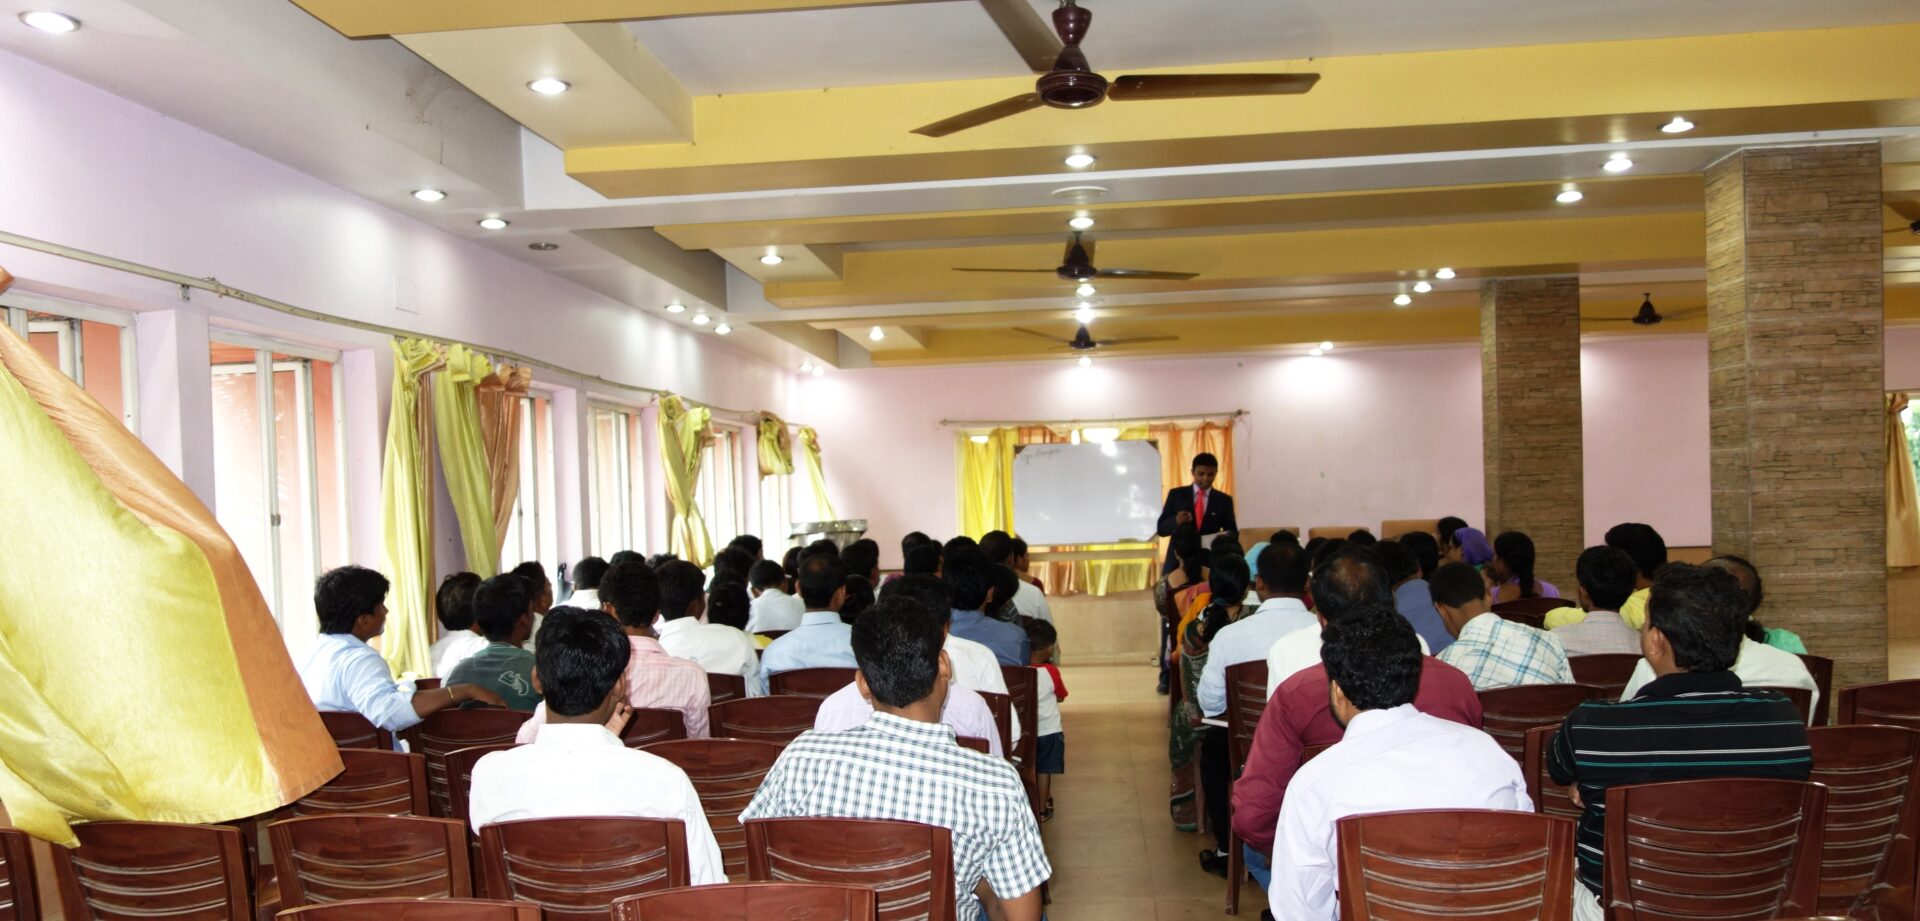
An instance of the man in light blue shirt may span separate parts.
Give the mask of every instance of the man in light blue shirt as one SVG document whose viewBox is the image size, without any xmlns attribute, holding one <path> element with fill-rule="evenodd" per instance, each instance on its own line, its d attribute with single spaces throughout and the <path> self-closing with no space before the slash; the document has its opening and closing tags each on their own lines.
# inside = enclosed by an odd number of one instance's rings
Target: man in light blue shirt
<svg viewBox="0 0 1920 921">
<path fill-rule="evenodd" d="M 1387 540 L 1374 548 L 1379 557 L 1394 591 L 1394 605 L 1399 614 L 1411 624 L 1432 655 L 1437 655 L 1454 641 L 1433 600 L 1431 590 L 1414 550 L 1402 543 Z"/>
<path fill-rule="evenodd" d="M 797 581 L 801 598 L 807 608 L 798 627 L 773 641 L 761 654 L 760 669 L 763 676 L 797 669 L 827 667 L 858 668 L 851 644 L 852 628 L 842 621 L 838 612 L 846 600 L 844 568 L 836 556 L 824 552 L 806 557 L 800 564 Z"/>
<path fill-rule="evenodd" d="M 1266 545 L 1256 560 L 1256 591 L 1263 601 L 1255 611 L 1222 628 L 1208 646 L 1208 656 L 1199 681 L 1197 699 L 1204 716 L 1219 717 L 1227 707 L 1225 673 L 1227 667 L 1252 661 L 1265 661 L 1272 646 L 1280 637 L 1299 629 L 1319 624 L 1304 602 L 1309 561 L 1297 543 L 1277 542 Z"/>
<path fill-rule="evenodd" d="M 1030 666 L 1030 642 L 1024 629 L 1014 624 L 987 617 L 985 613 L 994 583 L 993 563 L 981 551 L 962 547 L 948 554 L 941 574 L 954 590 L 950 634 L 987 646 L 1001 666 Z"/>
</svg>

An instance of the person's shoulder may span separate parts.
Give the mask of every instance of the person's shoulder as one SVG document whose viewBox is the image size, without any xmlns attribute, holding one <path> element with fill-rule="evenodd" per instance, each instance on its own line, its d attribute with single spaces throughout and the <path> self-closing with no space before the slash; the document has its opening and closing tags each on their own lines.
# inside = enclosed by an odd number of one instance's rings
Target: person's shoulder
<svg viewBox="0 0 1920 921">
<path fill-rule="evenodd" d="M 1328 681 L 1323 663 L 1316 663 L 1293 673 L 1282 681 L 1276 689 L 1273 697 L 1278 698 L 1284 695 L 1300 693 L 1305 689 L 1319 688 L 1322 696 Z"/>
<path fill-rule="evenodd" d="M 1423 658 L 1422 684 L 1432 681 L 1435 687 L 1446 689 L 1473 691 L 1471 679 L 1464 671 L 1447 660 L 1446 655 L 1460 645 L 1456 642 L 1440 652 Z"/>
</svg>

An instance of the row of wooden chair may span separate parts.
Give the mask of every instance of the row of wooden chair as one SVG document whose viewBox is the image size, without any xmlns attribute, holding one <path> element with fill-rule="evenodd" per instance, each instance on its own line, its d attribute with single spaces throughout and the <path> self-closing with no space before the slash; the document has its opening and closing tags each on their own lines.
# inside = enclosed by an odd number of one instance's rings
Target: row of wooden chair
<svg viewBox="0 0 1920 921">
<path fill-rule="evenodd" d="M 610 903 L 611 921 L 751 921 L 776 917 L 788 921 L 873 921 L 876 916 L 875 892 L 863 887 L 802 883 L 734 883 L 719 885 L 689 887 L 623 896 Z M 528 902 L 453 898 L 423 900 L 401 899 L 364 899 L 287 909 L 276 916 L 284 921 L 364 921 L 377 918 L 383 921 L 543 921 L 540 905 Z"/>
</svg>

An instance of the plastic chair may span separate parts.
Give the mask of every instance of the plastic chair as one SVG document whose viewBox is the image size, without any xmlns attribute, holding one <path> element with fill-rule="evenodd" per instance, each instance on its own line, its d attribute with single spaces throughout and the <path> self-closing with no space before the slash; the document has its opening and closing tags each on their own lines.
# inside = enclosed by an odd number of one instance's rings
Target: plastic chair
<svg viewBox="0 0 1920 921">
<path fill-rule="evenodd" d="M 1483 810 L 1416 810 L 1351 816 L 1337 821 L 1340 916 L 1347 921 L 1367 921 L 1374 918 L 1472 918 L 1487 921 L 1570 921 L 1572 915 L 1575 823 L 1569 819 L 1522 812 Z"/>
<path fill-rule="evenodd" d="M 1828 786 L 1828 796 L 1818 908 L 1824 912 L 1868 918 L 1920 918 L 1920 892 L 1916 888 L 1916 839 L 1920 839 L 1920 761 L 1920 731 L 1888 726 L 1817 727 L 1807 732 L 1815 763 L 1810 780 Z"/>
<path fill-rule="evenodd" d="M 1230 782 L 1241 774 L 1251 749 L 1254 731 L 1267 703 L 1266 687 L 1268 675 L 1267 663 L 1263 660 L 1254 660 L 1229 666 L 1225 669 L 1226 711 L 1230 765 Z M 1229 796 L 1228 812 L 1229 816 L 1227 886 L 1225 914 L 1237 914 L 1241 889 L 1246 874 L 1242 841 L 1231 829 L 1232 804 Z M 1194 785 L 1199 788 L 1197 777 Z"/>
<path fill-rule="evenodd" d="M 1920 729 L 1920 678 L 1845 688 L 1838 692 L 1836 722 L 1840 724 L 1878 724 Z"/>
<path fill-rule="evenodd" d="M 655 743 L 687 738 L 684 713 L 677 710 L 658 708 L 639 708 L 631 711 L 631 717 L 620 733 L 620 738 L 628 748 L 641 748 Z"/>
<path fill-rule="evenodd" d="M 354 712 L 330 711 L 319 711 L 323 723 L 338 748 L 366 748 L 388 750 L 394 750 L 393 734 L 375 726 L 363 716 Z"/>
<path fill-rule="evenodd" d="M 472 898 L 472 875 L 465 828 L 451 819 L 405 816 L 335 815 L 282 820 L 268 826 L 283 905 L 290 908 L 313 904 L 371 898 Z"/>
<path fill-rule="evenodd" d="M 1575 681 L 1580 684 L 1600 687 L 1607 690 L 1609 699 L 1617 699 L 1624 690 L 1641 659 L 1638 655 L 1627 653 L 1582 655 L 1569 657 L 1569 662 Z"/>
<path fill-rule="evenodd" d="M 1538 813 L 1577 819 L 1584 811 L 1574 806 L 1564 787 L 1555 783 L 1547 770 L 1545 752 L 1554 735 L 1561 727 L 1557 725 L 1543 725 L 1530 728 L 1524 737 L 1523 768 L 1529 794 Z"/>
<path fill-rule="evenodd" d="M 448 795 L 448 817 L 456 820 L 464 827 L 471 828 L 470 811 L 471 776 L 475 765 L 482 757 L 493 752 L 509 750 L 517 746 L 511 743 L 472 746 L 447 753 L 443 759 L 449 783 Z"/>
<path fill-rule="evenodd" d="M 308 906 L 284 911 L 275 916 L 283 921 L 408 921 L 542 921 L 540 907 L 529 903 L 478 899 L 361 899 Z"/>
<path fill-rule="evenodd" d="M 649 753 L 668 761 L 681 769 L 693 784 L 720 850 L 729 880 L 743 878 L 746 870 L 745 833 L 740 824 L 739 815 L 752 800 L 765 776 L 779 757 L 783 746 L 772 742 L 725 738 L 682 740 L 658 743 L 646 749 Z"/>
<path fill-rule="evenodd" d="M 874 889 L 857 886 L 783 882 L 779 883 L 739 883 L 693 887 L 624 897 L 613 903 L 613 921 L 761 921 L 766 918 L 787 921 L 875 921 L 877 908 Z"/>
<path fill-rule="evenodd" d="M 1483 729 L 1499 743 L 1518 763 L 1525 764 L 1525 738 L 1528 731 L 1537 726 L 1556 726 L 1562 723 L 1570 712 L 1583 701 L 1606 698 L 1608 692 L 1602 687 L 1578 684 L 1550 684 L 1522 686 L 1478 691 L 1477 696 L 1483 708 Z"/>
<path fill-rule="evenodd" d="M 429 799 L 425 759 L 422 755 L 392 751 L 346 748 L 338 751 L 344 770 L 313 792 L 291 804 L 294 816 L 306 816 L 357 813 L 389 815 L 429 815 Z"/>
<path fill-rule="evenodd" d="M 711 736 L 718 738 L 740 738 L 774 742 L 783 745 L 811 729 L 822 701 L 818 698 L 786 695 L 744 698 L 713 705 L 710 709 Z"/>
<path fill-rule="evenodd" d="M 1788 698 L 1794 705 L 1804 721 L 1810 721 L 1812 717 L 1812 691 L 1802 688 L 1778 686 L 1750 686 L 1750 689 L 1776 692 Z"/>
<path fill-rule="evenodd" d="M 1565 599 L 1538 597 L 1512 599 L 1492 605 L 1491 611 L 1504 619 L 1535 628 L 1543 628 L 1545 614 L 1553 610 L 1573 606 Z"/>
<path fill-rule="evenodd" d="M 1609 787 L 1605 804 L 1605 905 L 1610 921 L 1636 921 L 1770 918 L 1814 912 L 1820 887 L 1821 856 L 1827 789 L 1818 784 L 1795 781 L 1745 778 L 1683 781 Z"/>
<path fill-rule="evenodd" d="M 786 695 L 812 697 L 822 699 L 830 696 L 855 680 L 856 669 L 840 667 L 822 667 L 797 669 L 771 674 L 768 679 L 769 693 L 773 695 Z"/>
<path fill-rule="evenodd" d="M 1834 706 L 1832 682 L 1834 664 L 1832 659 L 1808 654 L 1798 654 L 1798 658 L 1805 664 L 1816 686 L 1819 700 L 1813 716 L 1812 726 L 1825 726 L 1830 724 L 1830 715 Z"/>
<path fill-rule="evenodd" d="M 749 880 L 815 882 L 867 887 L 876 891 L 879 921 L 952 921 L 955 917 L 955 880 L 949 829 L 908 822 L 872 819 L 782 818 L 745 821 Z"/>
<path fill-rule="evenodd" d="M 986 703 L 993 718 L 1003 753 L 1010 754 L 1015 752 L 1011 735 L 1013 707 L 1011 695 L 985 691 L 977 691 Z M 1033 726 L 1029 724 L 1024 727 L 1028 734 L 1032 732 Z"/>
<path fill-rule="evenodd" d="M 627 817 L 525 819 L 485 825 L 480 831 L 483 886 L 488 897 L 537 903 L 548 921 L 602 921 L 611 917 L 611 902 L 619 897 L 689 885 L 689 872 L 685 823 L 679 820 Z"/>
<path fill-rule="evenodd" d="M 246 854 L 241 832 L 232 826 L 106 821 L 74 825 L 78 848 L 52 847 L 52 867 L 68 921 L 103 921 L 130 917 L 199 919 L 204 918 L 249 919 L 252 915 Z M 19 891 L 32 892 L 31 879 Z"/>
<path fill-rule="evenodd" d="M 1030 804 L 1037 818 L 1045 806 L 1038 798 L 1037 748 L 1038 706 L 1038 669 L 1024 666 L 1001 666 L 1004 681 L 1009 690 L 1010 708 L 1025 730 L 1013 748 L 1004 750 L 1014 763 L 1029 798 Z"/>
<path fill-rule="evenodd" d="M 747 696 L 744 676 L 733 674 L 707 673 L 711 704 L 717 704 L 730 700 L 743 698 Z"/>
<path fill-rule="evenodd" d="M 475 709 L 442 709 L 400 734 L 412 751 L 426 756 L 432 812 L 435 816 L 448 817 L 452 815 L 449 797 L 449 784 L 445 758 L 450 751 L 475 746 L 513 743 L 520 728 L 532 714 L 526 712 L 489 708 Z"/>
<path fill-rule="evenodd" d="M 38 921 L 41 917 L 38 904 L 35 865 L 29 836 L 15 828 L 0 828 L 0 921 Z"/>
</svg>

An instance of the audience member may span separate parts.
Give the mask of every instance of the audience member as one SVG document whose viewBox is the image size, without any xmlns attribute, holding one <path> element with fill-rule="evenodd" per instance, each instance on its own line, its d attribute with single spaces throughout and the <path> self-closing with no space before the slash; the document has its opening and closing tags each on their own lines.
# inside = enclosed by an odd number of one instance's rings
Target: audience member
<svg viewBox="0 0 1920 921">
<path fill-rule="evenodd" d="M 951 664 L 953 684 L 977 692 L 1008 693 L 1005 677 L 993 651 L 980 643 L 951 634 L 952 588 L 946 581 L 930 576 L 907 576 L 888 585 L 880 594 L 880 599 L 902 597 L 942 614 L 941 627 L 947 633 L 943 648 Z M 1022 737 L 1023 727 L 1016 712 L 1012 717 L 1009 737 L 1016 741 Z"/>
<path fill-rule="evenodd" d="M 978 692 L 962 686 L 953 674 L 950 658 L 943 651 L 943 667 L 947 670 L 949 679 L 948 692 L 942 707 L 940 721 L 951 728 L 957 736 L 983 739 L 992 755 L 1001 756 L 1005 754 L 991 708 Z M 813 727 L 815 732 L 840 732 L 859 727 L 869 722 L 875 712 L 872 701 L 862 693 L 857 683 L 851 683 L 825 699 L 816 715 Z"/>
<path fill-rule="evenodd" d="M 1020 624 L 1029 636 L 1032 666 L 1040 673 L 1036 677 L 1037 702 L 1036 751 L 1035 757 L 1039 800 L 1043 805 L 1039 818 L 1043 823 L 1052 817 L 1053 809 L 1050 791 L 1052 777 L 1064 773 L 1064 736 L 1059 705 L 1067 695 L 1057 667 L 1052 661 L 1057 647 L 1057 631 L 1052 623 L 1034 618 L 1023 617 Z"/>
<path fill-rule="evenodd" d="M 846 623 L 851 624 L 876 601 L 876 597 L 871 584 L 866 578 L 856 575 L 847 575 L 845 583 L 846 596 L 839 613 L 842 620 Z"/>
<path fill-rule="evenodd" d="M 679 559 L 677 554 L 670 552 L 663 552 L 650 555 L 647 557 L 646 562 L 649 568 L 656 570 L 665 564 Z"/>
<path fill-rule="evenodd" d="M 1300 921 L 1340 918 L 1335 897 L 1338 847 L 1337 820 L 1357 814 L 1414 809 L 1483 809 L 1532 811 L 1532 802 L 1518 764 L 1491 737 L 1477 729 L 1421 712 L 1415 705 L 1424 668 L 1413 628 L 1389 609 L 1380 608 L 1328 625 L 1322 650 L 1333 719 L 1346 730 L 1341 739 L 1293 774 L 1282 805 L 1275 834 L 1271 904 L 1275 916 Z"/>
<path fill-rule="evenodd" d="M 1570 795 L 1581 808 L 1576 849 L 1576 918 L 1601 918 L 1598 898 L 1603 884 L 1606 790 L 1619 785 L 1717 777 L 1807 778 L 1813 766 L 1805 729 L 1793 704 L 1779 693 L 1745 685 L 1733 670 L 1736 658 L 1751 650 L 1741 633 L 1748 603 L 1734 575 L 1722 570 L 1681 564 L 1663 567 L 1652 587 L 1641 645 L 1656 677 L 1623 702 L 1589 701 L 1575 708 L 1547 747 L 1547 767 L 1556 783 L 1571 784 Z"/>
<path fill-rule="evenodd" d="M 1324 624 L 1339 619 L 1348 612 L 1364 606 L 1393 607 L 1393 593 L 1384 568 L 1373 548 L 1352 546 L 1343 541 L 1330 541 L 1325 545 L 1336 548 L 1313 567 L 1310 588 L 1318 617 L 1313 624 L 1294 630 L 1275 641 L 1267 656 L 1269 698 L 1289 677 L 1320 664 L 1321 631 Z M 1422 639 L 1422 653 L 1429 651 Z"/>
<path fill-rule="evenodd" d="M 960 548 L 949 553 L 944 565 L 944 579 L 953 589 L 953 609 L 950 628 L 954 635 L 980 643 L 992 651 L 1000 665 L 1026 665 L 1031 655 L 1026 633 L 1018 627 L 986 616 L 993 583 L 993 566 L 982 553 L 970 548 Z"/>
<path fill-rule="evenodd" d="M 1023 611 L 1024 616 L 1034 617 L 1051 622 L 1050 611 L 1045 610 L 1045 587 L 1041 580 L 1031 574 L 1030 548 L 1027 542 L 1016 535 L 1012 540 L 1013 546 L 1013 555 L 1008 564 L 1014 569 L 1024 583 L 1031 585 L 1040 592 L 1042 614 L 1027 614 Z"/>
<path fill-rule="evenodd" d="M 801 563 L 808 557 L 816 555 L 826 555 L 838 559 L 841 555 L 841 546 L 830 539 L 822 538 L 805 546 L 800 555 Z"/>
<path fill-rule="evenodd" d="M 1015 624 L 1020 616 L 1013 599 L 1022 584 L 1019 577 L 1009 566 L 990 564 L 986 567 L 991 584 L 985 611 L 987 618 L 1009 624 Z"/>
<path fill-rule="evenodd" d="M 1535 547 L 1530 537 L 1520 531 L 1505 531 L 1496 537 L 1493 545 L 1494 557 L 1487 569 L 1491 579 L 1490 603 L 1536 597 L 1561 598 L 1559 590 L 1550 583 L 1536 578 L 1534 574 L 1536 556 Z"/>
<path fill-rule="evenodd" d="M 846 599 L 845 574 L 837 554 L 815 553 L 806 556 L 799 566 L 799 595 L 806 609 L 798 626 L 769 644 L 762 653 L 761 670 L 767 676 L 794 669 L 822 667 L 856 667 L 850 643 L 851 629 L 838 614 Z"/>
<path fill-rule="evenodd" d="M 1747 688 L 1802 688 L 1811 693 L 1810 715 L 1818 712 L 1821 701 L 1818 687 L 1805 663 L 1795 654 L 1756 639 L 1749 635 L 1751 611 L 1756 609 L 1761 598 L 1757 570 L 1743 560 L 1738 563 L 1723 560 L 1700 567 L 1727 574 L 1740 591 L 1741 610 L 1737 625 L 1741 636 L 1731 671 Z M 1621 699 L 1630 701 L 1644 687 L 1656 679 L 1655 663 L 1649 658 L 1642 658 L 1630 677 Z M 1750 592 L 1742 582 L 1743 569 L 1751 573 L 1755 581 Z"/>
<path fill-rule="evenodd" d="M 1372 547 L 1382 564 L 1392 588 L 1395 609 L 1414 627 L 1417 637 L 1436 655 L 1452 643 L 1453 639 L 1433 602 L 1430 586 L 1413 550 L 1399 541 L 1383 541 Z"/>
<path fill-rule="evenodd" d="M 841 553 L 841 561 L 849 577 L 859 577 L 865 579 L 870 586 L 878 584 L 880 577 L 879 557 L 880 553 L 878 543 L 870 539 L 862 538 L 851 543 Z"/>
<path fill-rule="evenodd" d="M 527 589 L 527 597 L 533 617 L 526 638 L 522 644 L 529 655 L 529 664 L 537 642 L 535 638 L 546 613 L 554 604 L 554 585 L 539 562 L 525 561 L 515 567 L 509 572 L 525 581 Z"/>
<path fill-rule="evenodd" d="M 372 570 L 350 565 L 328 571 L 316 581 L 314 601 L 320 632 L 297 671 L 306 690 L 318 710 L 358 713 L 380 728 L 393 733 L 411 727 L 436 711 L 472 700 L 503 707 L 502 697 L 486 687 L 449 681 L 441 688 L 415 691 L 411 682 L 395 682 L 386 660 L 366 642 L 383 632 L 388 612 L 384 601 L 390 585 L 385 577 Z"/>
<path fill-rule="evenodd" d="M 910 576 L 915 575 L 938 576 L 943 555 L 941 546 L 930 541 L 910 548 L 904 554 L 902 575 Z"/>
<path fill-rule="evenodd" d="M 1533 684 L 1574 683 L 1567 655 L 1559 639 L 1547 631 L 1506 620 L 1490 610 L 1483 578 L 1465 563 L 1442 564 L 1431 583 L 1433 599 L 1448 629 L 1457 639 L 1436 656 L 1468 675 L 1477 691 Z"/>
<path fill-rule="evenodd" d="M 1651 526 L 1641 523 L 1623 523 L 1608 530 L 1604 538 L 1604 544 L 1624 551 L 1633 559 L 1638 570 L 1636 590 L 1622 606 L 1619 612 L 1628 625 L 1637 630 L 1644 629 L 1650 587 L 1660 567 L 1667 563 L 1667 547 L 1661 535 Z"/>
<path fill-rule="evenodd" d="M 974 921 L 990 916 L 1015 921 L 1037 921 L 1042 915 L 1039 885 L 1053 875 L 1020 777 L 1006 760 L 970 751 L 956 744 L 953 730 L 940 722 L 950 674 L 941 654 L 943 637 L 938 614 L 906 600 L 892 597 L 881 601 L 852 629 L 860 694 L 871 701 L 877 713 L 864 726 L 838 733 L 806 732 L 787 746 L 740 819 L 819 816 L 905 820 L 951 829 L 958 919 Z"/>
<path fill-rule="evenodd" d="M 740 579 L 748 578 L 751 569 L 757 561 L 751 552 L 741 547 L 730 545 L 715 553 L 710 571 L 712 580 L 728 577 Z"/>
<path fill-rule="evenodd" d="M 1192 763 L 1198 757 L 1200 789 L 1215 846 L 1198 854 L 1202 868 L 1224 877 L 1227 867 L 1227 789 L 1231 779 L 1226 729 L 1203 723 L 1203 713 L 1198 702 L 1199 682 L 1211 659 L 1211 643 L 1224 628 L 1237 621 L 1242 614 L 1250 576 L 1245 559 L 1223 548 L 1212 552 L 1209 574 L 1209 602 L 1196 618 L 1186 625 L 1181 644 L 1182 695 L 1170 715 L 1170 759 L 1176 791 L 1184 778 L 1193 774 Z"/>
<path fill-rule="evenodd" d="M 746 582 L 728 579 L 715 581 L 707 590 L 707 608 L 705 617 L 709 625 L 734 630 L 752 652 L 754 673 L 744 681 L 747 696 L 763 696 L 766 692 L 764 676 L 759 667 L 759 647 L 754 636 L 745 630 L 750 610 L 750 600 Z"/>
<path fill-rule="evenodd" d="M 1478 570 L 1492 562 L 1494 553 L 1484 534 L 1479 530 L 1468 527 L 1463 527 L 1454 531 L 1448 542 L 1443 544 L 1443 561 L 1464 563 Z"/>
<path fill-rule="evenodd" d="M 762 689 L 757 648 L 748 635 L 733 627 L 703 622 L 702 615 L 706 609 L 706 597 L 702 590 L 703 574 L 692 563 L 673 561 L 655 573 L 658 590 L 658 620 L 655 627 L 660 647 L 669 655 L 696 663 L 706 673 L 740 675 L 743 679 L 750 695 Z"/>
<path fill-rule="evenodd" d="M 1256 589 L 1263 600 L 1255 611 L 1222 628 L 1215 636 L 1196 691 L 1200 711 L 1209 718 L 1223 715 L 1227 706 L 1225 672 L 1228 667 L 1252 661 L 1264 661 L 1279 638 L 1310 627 L 1317 631 L 1319 623 L 1303 602 L 1308 575 L 1306 554 L 1297 544 L 1269 543 L 1256 560 Z"/>
<path fill-rule="evenodd" d="M 598 587 L 600 580 L 610 566 L 608 562 L 596 556 L 589 556 L 579 561 L 573 568 L 574 590 L 565 601 L 568 606 L 593 610 L 599 609 Z"/>
<path fill-rule="evenodd" d="M 484 755 L 473 766 L 469 799 L 470 820 L 476 832 L 488 824 L 521 819 L 573 817 L 634 817 L 672 819 L 683 822 L 691 884 L 726 883 L 720 851 L 694 787 L 680 768 L 652 754 L 626 747 L 608 725 L 623 723 L 628 713 L 623 684 L 632 649 L 611 620 L 595 612 L 569 607 L 555 610 L 542 627 L 534 679 L 545 696 L 549 723 L 532 743 Z"/>
<path fill-rule="evenodd" d="M 473 604 L 476 623 L 489 641 L 488 645 L 454 668 L 444 679 L 449 684 L 475 683 L 496 693 L 510 710 L 533 710 L 541 698 L 532 683 L 535 654 L 523 648 L 533 629 L 535 601 L 529 598 L 529 580 L 514 572 L 486 579 L 475 592 Z"/>
<path fill-rule="evenodd" d="M 1454 535 L 1459 529 L 1468 527 L 1468 523 L 1462 518 L 1455 516 L 1446 516 L 1437 520 L 1435 536 L 1439 547 L 1446 547 L 1451 543 Z M 1432 570 L 1428 570 L 1429 578 Z"/>
<path fill-rule="evenodd" d="M 1051 613 L 1044 593 L 1037 582 L 1030 582 L 1025 576 L 1028 564 L 1026 542 L 1001 531 L 992 531 L 981 538 L 980 549 L 990 562 L 1007 568 L 1015 574 L 1017 589 L 1010 599 L 1019 615 L 1051 622 Z"/>
<path fill-rule="evenodd" d="M 1727 554 L 1711 558 L 1705 565 L 1723 568 L 1735 575 L 1748 599 L 1748 615 L 1743 632 L 1754 641 L 1797 655 L 1805 655 L 1807 651 L 1800 637 L 1789 629 L 1764 627 L 1756 617 L 1764 599 L 1763 583 L 1757 570 L 1751 562 L 1737 555 Z"/>
<path fill-rule="evenodd" d="M 429 660 L 433 665 L 433 674 L 444 678 L 460 663 L 487 645 L 486 639 L 475 628 L 472 604 L 473 595 L 481 583 L 480 577 L 470 572 L 461 572 L 446 576 L 436 593 L 435 604 L 436 616 L 444 632 L 429 649 Z"/>
<path fill-rule="evenodd" d="M 1188 522 L 1174 528 L 1169 544 L 1169 559 L 1171 563 L 1155 586 L 1154 595 L 1156 609 L 1160 616 L 1159 674 L 1157 692 L 1163 694 L 1169 693 L 1173 665 L 1176 661 L 1176 630 L 1183 622 L 1184 612 L 1196 604 L 1200 594 L 1206 591 L 1206 552 L 1197 530 Z"/>
<path fill-rule="evenodd" d="M 625 562 L 639 562 L 651 565 L 644 555 L 632 550 L 620 550 L 612 554 L 607 560 L 609 567 Z"/>
<path fill-rule="evenodd" d="M 749 634 L 776 631 L 789 631 L 799 626 L 806 605 L 797 597 L 785 591 L 788 579 L 779 564 L 763 559 L 750 568 L 748 584 L 752 597 L 746 630 Z"/>
<path fill-rule="evenodd" d="M 1419 579 L 1430 580 L 1432 574 L 1440 563 L 1440 546 L 1434 536 L 1424 531 L 1410 531 L 1400 536 L 1396 541 L 1413 553 L 1419 568 Z"/>
<path fill-rule="evenodd" d="M 781 565 L 786 581 L 783 591 L 790 595 L 797 597 L 798 593 L 797 583 L 799 563 L 802 555 L 802 548 L 794 547 L 788 549 L 782 557 Z"/>
<path fill-rule="evenodd" d="M 1379 539 L 1368 529 L 1362 528 L 1350 532 L 1345 539 L 1350 543 L 1357 546 L 1370 547 L 1379 543 Z"/>
<path fill-rule="evenodd" d="M 729 542 L 729 547 L 741 549 L 750 555 L 753 562 L 758 562 L 764 559 L 764 545 L 761 538 L 752 534 L 739 534 Z M 742 572 L 738 574 L 744 579 L 746 573 Z"/>
<path fill-rule="evenodd" d="M 1617 613 L 1634 590 L 1637 574 L 1635 564 L 1625 552 L 1606 546 L 1594 546 L 1583 551 L 1576 563 L 1579 607 L 1583 614 L 1581 619 L 1553 627 L 1551 633 L 1560 639 L 1569 656 L 1600 654 L 1639 654 L 1641 639 L 1639 633 Z"/>
</svg>

